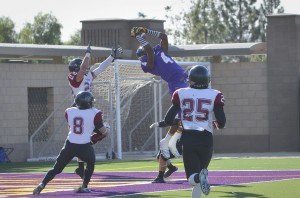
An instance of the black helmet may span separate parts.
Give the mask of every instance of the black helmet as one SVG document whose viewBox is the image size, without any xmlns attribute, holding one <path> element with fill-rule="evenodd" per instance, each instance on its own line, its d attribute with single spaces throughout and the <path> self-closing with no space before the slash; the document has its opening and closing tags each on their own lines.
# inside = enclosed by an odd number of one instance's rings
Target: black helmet
<svg viewBox="0 0 300 198">
<path fill-rule="evenodd" d="M 82 59 L 78 58 L 76 58 L 70 61 L 68 67 L 69 65 L 69 71 L 72 72 L 78 72 L 80 70 L 80 66 L 82 62 Z"/>
<path fill-rule="evenodd" d="M 82 91 L 78 93 L 75 98 L 75 102 L 76 106 L 80 109 L 88 109 L 93 107 L 93 104 L 95 100 L 94 101 L 94 97 L 92 93 L 87 91 Z"/>
<path fill-rule="evenodd" d="M 210 80 L 210 75 L 208 70 L 205 66 L 199 65 L 195 65 L 190 69 L 188 77 L 190 83 L 190 87 L 194 88 L 203 89 L 201 88 L 206 88 L 209 86 Z"/>
</svg>

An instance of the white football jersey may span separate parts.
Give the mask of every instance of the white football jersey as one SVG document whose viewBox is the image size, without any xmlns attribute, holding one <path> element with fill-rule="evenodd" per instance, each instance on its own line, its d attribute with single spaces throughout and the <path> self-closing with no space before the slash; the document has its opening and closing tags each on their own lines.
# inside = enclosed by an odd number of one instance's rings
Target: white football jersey
<svg viewBox="0 0 300 198">
<path fill-rule="evenodd" d="M 100 122 L 103 122 L 102 117 L 102 113 L 99 109 L 93 108 L 81 110 L 76 107 L 72 107 L 65 110 L 65 116 L 67 120 L 69 128 L 69 131 L 67 139 L 72 143 L 79 144 L 85 144 L 90 142 L 90 137 L 93 132 L 94 128 L 95 130 L 95 125 Z"/>
<path fill-rule="evenodd" d="M 182 88 L 175 91 L 172 97 L 172 103 L 180 106 L 181 110 L 181 117 L 183 128 L 186 130 L 195 130 L 202 131 L 206 130 L 213 133 L 212 118 L 213 120 L 213 110 L 215 105 L 224 105 L 225 100 L 223 95 L 220 91 L 208 88 L 206 89 L 196 89 L 188 87 L 186 88 Z"/>
<path fill-rule="evenodd" d="M 88 71 L 87 74 L 85 74 L 81 82 L 76 82 L 76 78 L 77 72 L 73 72 L 69 73 L 68 78 L 69 82 L 69 86 L 70 86 L 72 90 L 72 95 L 73 93 L 74 97 L 81 91 L 89 91 L 90 93 L 93 79 L 93 75 L 91 71 Z"/>
</svg>

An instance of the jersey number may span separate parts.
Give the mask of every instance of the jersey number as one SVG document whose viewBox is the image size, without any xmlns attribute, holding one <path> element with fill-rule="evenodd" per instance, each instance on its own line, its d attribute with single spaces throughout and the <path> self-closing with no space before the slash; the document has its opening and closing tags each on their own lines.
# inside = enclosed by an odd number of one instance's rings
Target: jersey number
<svg viewBox="0 0 300 198">
<path fill-rule="evenodd" d="M 166 56 L 164 52 L 161 52 L 161 56 L 162 60 L 166 63 L 173 63 L 173 61 L 170 57 Z"/>
<path fill-rule="evenodd" d="M 73 130 L 75 134 L 82 134 L 83 132 L 83 126 L 84 122 L 83 118 L 79 117 L 75 117 L 73 120 Z"/>
<path fill-rule="evenodd" d="M 89 82 L 85 82 L 84 85 L 84 91 L 90 91 L 91 85 Z"/>
<path fill-rule="evenodd" d="M 183 120 L 192 121 L 199 121 L 199 122 L 208 120 L 209 110 L 204 107 L 204 104 L 210 105 L 211 104 L 211 100 L 205 99 L 196 99 L 196 101 L 192 98 L 186 98 L 182 101 L 183 111 Z"/>
</svg>

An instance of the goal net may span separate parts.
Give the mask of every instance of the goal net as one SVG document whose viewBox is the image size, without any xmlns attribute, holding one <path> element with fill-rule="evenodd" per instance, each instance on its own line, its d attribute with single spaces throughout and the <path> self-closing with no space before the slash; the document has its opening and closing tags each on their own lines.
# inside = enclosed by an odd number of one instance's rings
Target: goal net
<svg viewBox="0 0 300 198">
<path fill-rule="evenodd" d="M 102 142 L 95 144 L 96 150 L 108 151 L 108 158 L 115 157 L 122 159 L 124 155 L 146 154 L 155 155 L 158 150 L 158 144 L 161 138 L 164 137 L 165 133 L 168 128 L 162 129 L 150 129 L 149 126 L 154 122 L 162 120 L 166 112 L 171 105 L 170 100 L 171 99 L 166 82 L 148 73 L 144 73 L 140 66 L 140 61 L 136 60 L 116 60 L 113 67 L 110 67 L 93 82 L 93 92 L 95 96 L 99 101 L 97 104 L 104 114 L 104 119 L 111 125 L 110 137 L 105 140 L 106 142 Z M 205 66 L 210 70 L 210 64 L 207 62 L 177 62 L 180 66 L 187 70 L 192 66 L 197 64 L 201 64 Z"/>
</svg>

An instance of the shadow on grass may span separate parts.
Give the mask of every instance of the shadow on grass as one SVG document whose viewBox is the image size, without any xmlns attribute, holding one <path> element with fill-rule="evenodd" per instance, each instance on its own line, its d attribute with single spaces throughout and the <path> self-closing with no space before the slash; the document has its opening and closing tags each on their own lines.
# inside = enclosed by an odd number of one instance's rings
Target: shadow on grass
<svg viewBox="0 0 300 198">
<path fill-rule="evenodd" d="M 252 193 L 244 192 L 236 192 L 220 191 L 214 190 L 214 193 L 219 193 L 219 196 L 217 197 L 221 197 L 236 198 L 269 198 L 265 196 L 264 195 Z M 225 187 L 228 188 L 226 187 L 239 188 L 238 190 L 242 188 L 249 188 L 249 186 L 239 185 L 228 185 L 228 186 Z"/>
</svg>

